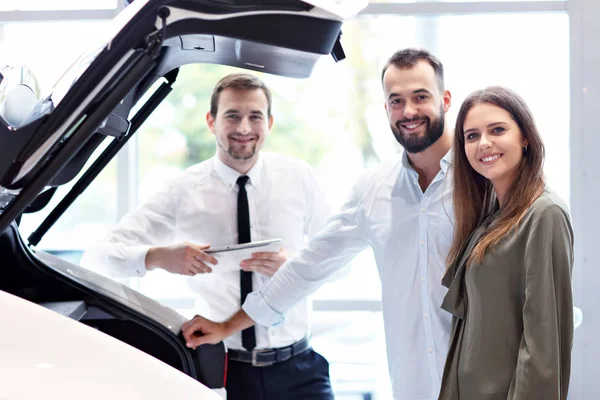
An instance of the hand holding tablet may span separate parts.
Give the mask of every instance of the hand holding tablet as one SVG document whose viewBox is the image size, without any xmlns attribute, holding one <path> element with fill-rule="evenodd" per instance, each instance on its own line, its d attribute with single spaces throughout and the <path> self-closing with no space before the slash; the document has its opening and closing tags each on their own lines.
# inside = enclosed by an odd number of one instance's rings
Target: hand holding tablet
<svg viewBox="0 0 600 400">
<path fill-rule="evenodd" d="M 250 259 L 253 253 L 260 252 L 279 252 L 283 245 L 283 241 L 280 239 L 271 239 L 267 240 L 240 244 L 234 244 L 226 246 L 211 248 L 203 250 L 218 260 L 218 264 L 212 267 L 214 273 L 237 271 L 241 270 L 240 264 L 244 260 Z"/>
</svg>

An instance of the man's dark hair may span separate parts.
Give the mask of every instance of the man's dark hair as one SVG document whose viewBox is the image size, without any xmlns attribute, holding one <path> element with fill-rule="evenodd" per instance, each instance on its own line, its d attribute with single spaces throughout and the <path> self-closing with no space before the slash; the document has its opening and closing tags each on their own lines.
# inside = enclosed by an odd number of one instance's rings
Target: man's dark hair
<svg viewBox="0 0 600 400">
<path fill-rule="evenodd" d="M 427 61 L 433 68 L 436 76 L 438 87 L 440 92 L 444 92 L 444 77 L 443 66 L 439 59 L 426 50 L 413 48 L 409 48 L 400 50 L 392 55 L 383 68 L 381 76 L 382 82 L 386 71 L 391 66 L 401 69 L 413 68 L 421 61 Z"/>
<path fill-rule="evenodd" d="M 261 89 L 265 94 L 267 99 L 268 107 L 267 113 L 269 118 L 271 115 L 272 100 L 271 93 L 265 83 L 255 76 L 250 74 L 240 73 L 236 73 L 234 74 L 229 74 L 221 79 L 214 88 L 211 97 L 210 108 L 210 112 L 213 117 L 217 116 L 219 98 L 222 91 L 229 88 L 236 90 L 252 90 Z"/>
</svg>

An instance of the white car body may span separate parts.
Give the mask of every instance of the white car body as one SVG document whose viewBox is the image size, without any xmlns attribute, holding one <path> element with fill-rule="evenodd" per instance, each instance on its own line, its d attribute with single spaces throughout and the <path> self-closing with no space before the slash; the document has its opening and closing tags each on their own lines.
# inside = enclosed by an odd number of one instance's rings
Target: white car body
<svg viewBox="0 0 600 400">
<path fill-rule="evenodd" d="M 160 361 L 124 343 L 81 323 L 38 305 L 0 291 L 0 312 L 3 328 L 0 333 L 0 400 L 31 400 L 50 399 L 73 400 L 141 399 L 148 400 L 180 399 L 217 400 L 221 397 L 195 380 Z"/>
</svg>

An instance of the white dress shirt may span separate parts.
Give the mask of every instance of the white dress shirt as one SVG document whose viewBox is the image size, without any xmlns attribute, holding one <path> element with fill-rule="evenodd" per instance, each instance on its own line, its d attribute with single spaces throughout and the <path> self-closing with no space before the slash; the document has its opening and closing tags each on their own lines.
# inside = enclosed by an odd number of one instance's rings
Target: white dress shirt
<svg viewBox="0 0 600 400">
<path fill-rule="evenodd" d="M 111 277 L 143 276 L 146 272 L 145 257 L 150 246 L 169 245 L 186 241 L 197 244 L 209 244 L 213 247 L 238 243 L 237 220 L 238 172 L 227 166 L 216 156 L 186 170 L 179 176 L 168 182 L 165 187 L 138 209 L 124 217 L 118 225 L 110 231 L 105 239 L 89 248 L 82 258 L 81 264 Z M 306 243 L 306 239 L 322 229 L 331 212 L 310 166 L 302 161 L 279 155 L 262 152 L 257 162 L 248 173 L 249 180 L 246 185 L 250 214 L 252 242 L 280 237 L 289 255 L 293 254 Z M 224 321 L 240 308 L 240 272 L 219 272 L 217 264 L 210 273 L 187 278 L 190 286 L 211 308 L 204 316 L 217 321 Z M 257 348 L 276 348 L 290 345 L 309 334 L 309 302 L 304 298 L 288 312 L 288 320 L 281 325 L 268 327 L 256 326 Z M 242 349 L 241 333 L 224 340 L 228 348 Z M 260 289 L 270 280 L 267 276 L 253 273 L 253 289 Z"/>
<path fill-rule="evenodd" d="M 449 171 L 450 153 L 439 162 L 441 169 L 424 194 L 418 183 L 418 175 L 410 166 L 407 156 L 403 154 L 394 160 L 366 173 L 356 183 L 352 194 L 339 213 L 328 221 L 327 226 L 311 240 L 306 248 L 300 251 L 280 269 L 267 285 L 249 295 L 242 308 L 257 323 L 268 326 L 282 322 L 286 311 L 300 299 L 317 289 L 325 279 L 347 264 L 354 256 L 369 246 L 373 248 L 382 285 L 382 305 L 390 376 L 395 400 L 437 400 L 446 356 L 448 350 L 451 315 L 440 308 L 447 290 L 440 284 L 453 234 L 452 185 Z"/>
</svg>

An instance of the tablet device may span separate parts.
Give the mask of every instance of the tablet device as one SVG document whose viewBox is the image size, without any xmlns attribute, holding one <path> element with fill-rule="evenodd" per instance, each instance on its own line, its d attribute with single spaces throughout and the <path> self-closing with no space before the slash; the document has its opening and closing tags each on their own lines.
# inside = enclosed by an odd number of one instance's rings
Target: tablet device
<svg viewBox="0 0 600 400">
<path fill-rule="evenodd" d="M 209 254 L 216 258 L 219 263 L 216 265 L 208 265 L 212 268 L 213 273 L 233 271 L 237 271 L 241 270 L 240 264 L 243 260 L 251 258 L 252 253 L 259 252 L 279 252 L 283 245 L 283 241 L 280 239 L 271 239 L 267 240 L 240 244 L 234 244 L 226 246 L 216 247 L 205 250 L 205 253 Z"/>
</svg>

